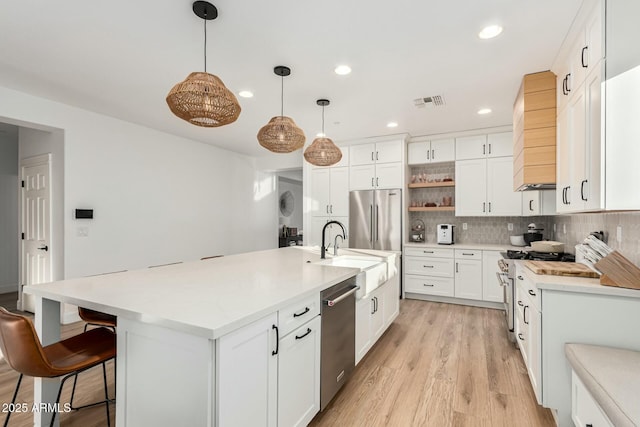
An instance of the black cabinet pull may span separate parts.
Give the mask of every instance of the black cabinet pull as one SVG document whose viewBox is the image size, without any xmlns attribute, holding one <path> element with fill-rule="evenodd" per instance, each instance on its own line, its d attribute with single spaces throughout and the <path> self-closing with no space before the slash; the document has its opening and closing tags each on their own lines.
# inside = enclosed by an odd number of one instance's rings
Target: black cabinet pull
<svg viewBox="0 0 640 427">
<path fill-rule="evenodd" d="M 563 187 L 562 192 L 562 202 L 563 204 L 567 204 L 566 199 L 566 191 L 567 187 Z"/>
<path fill-rule="evenodd" d="M 567 95 L 568 94 L 566 90 L 567 77 L 565 75 L 565 77 L 562 82 L 562 87 L 563 95 Z"/>
<path fill-rule="evenodd" d="M 376 153 L 376 161 L 379 160 L 379 155 L 377 154 L 379 154 L 377 150 Z"/>
<path fill-rule="evenodd" d="M 423 251 L 423 253 L 428 254 L 432 254 L 435 252 L 433 251 Z"/>
<path fill-rule="evenodd" d="M 585 427 L 593 427 L 593 425 L 589 423 L 590 424 L 586 424 Z"/>
<path fill-rule="evenodd" d="M 520 275 L 516 277 L 520 280 L 524 280 L 522 276 L 521 277 Z"/>
<path fill-rule="evenodd" d="M 375 302 L 374 307 L 375 307 L 375 311 L 373 312 L 377 312 L 378 310 L 378 298 L 376 297 L 374 297 Z"/>
<path fill-rule="evenodd" d="M 529 200 L 529 210 L 532 211 L 533 211 L 533 206 L 532 208 L 533 200 Z"/>
<path fill-rule="evenodd" d="M 374 161 L 374 153 L 372 150 L 371 155 L 371 161 Z"/>
<path fill-rule="evenodd" d="M 423 284 L 423 286 L 428 287 L 434 287 L 434 284 Z"/>
<path fill-rule="evenodd" d="M 523 341 L 524 341 L 524 339 L 521 333 L 518 333 L 518 338 Z"/>
<path fill-rule="evenodd" d="M 491 212 L 491 202 L 489 202 L 488 205 L 488 212 Z"/>
<path fill-rule="evenodd" d="M 530 323 L 527 320 L 527 310 L 529 307 L 528 305 L 524 307 L 523 312 L 523 317 L 524 323 L 528 325 Z"/>
<path fill-rule="evenodd" d="M 296 334 L 295 339 L 298 340 L 302 339 L 311 333 L 313 331 L 309 328 L 307 328 L 307 330 L 303 335 L 299 336 L 298 337 Z"/>
<path fill-rule="evenodd" d="M 588 46 L 586 46 L 582 48 L 581 57 L 581 64 L 583 68 L 587 68 L 588 66 L 589 65 L 585 63 L 585 52 L 588 51 Z"/>
<path fill-rule="evenodd" d="M 486 145 L 484 143 L 483 146 L 483 155 L 486 155 L 486 147 L 485 149 Z"/>
<path fill-rule="evenodd" d="M 462 253 L 463 256 L 472 256 L 475 254 L 471 253 Z"/>
<path fill-rule="evenodd" d="M 372 314 L 372 315 L 376 312 L 375 303 L 375 298 L 374 296 L 371 300 L 371 301 L 373 305 L 373 306 L 372 310 L 370 314 Z"/>
<path fill-rule="evenodd" d="M 491 143 L 489 143 L 488 146 L 488 154 L 491 154 Z"/>
<path fill-rule="evenodd" d="M 458 273 L 459 271 L 459 266 L 458 262 L 456 262 L 455 267 L 455 272 Z"/>
<path fill-rule="evenodd" d="M 272 351 L 272 356 L 277 355 L 279 351 L 279 331 L 278 326 L 274 325 L 272 325 L 272 330 L 275 329 L 276 335 L 276 347 L 275 351 Z"/>
<path fill-rule="evenodd" d="M 432 265 L 423 265 L 424 268 L 434 268 L 434 266 Z"/>
<path fill-rule="evenodd" d="M 38 247 L 37 249 L 39 250 L 48 251 L 48 246 L 46 245 L 43 247 Z"/>
<path fill-rule="evenodd" d="M 566 90 L 568 95 L 570 91 L 571 93 L 571 88 L 569 86 L 569 82 L 568 78 L 569 79 L 571 75 L 571 73 L 570 73 L 566 75 Z"/>
<path fill-rule="evenodd" d="M 529 289 L 531 290 L 528 290 L 529 295 L 534 296 L 536 296 L 536 294 L 533 290 Z"/>
<path fill-rule="evenodd" d="M 431 150 L 431 159 L 434 160 L 435 158 L 435 151 L 433 150 Z"/>
<path fill-rule="evenodd" d="M 581 198 L 583 201 L 587 201 L 587 199 L 584 192 L 585 184 L 589 181 L 587 180 L 586 179 L 581 182 Z"/>
<path fill-rule="evenodd" d="M 525 305 L 521 302 L 523 301 L 518 301 L 518 305 L 520 306 L 524 306 Z"/>
<path fill-rule="evenodd" d="M 293 316 L 294 318 L 299 317 L 304 315 L 310 311 L 310 309 L 309 307 L 305 307 L 305 310 L 303 312 L 299 313 L 294 313 Z"/>
<path fill-rule="evenodd" d="M 486 202 L 483 202 L 483 207 L 482 211 L 483 213 L 486 212 Z"/>
</svg>

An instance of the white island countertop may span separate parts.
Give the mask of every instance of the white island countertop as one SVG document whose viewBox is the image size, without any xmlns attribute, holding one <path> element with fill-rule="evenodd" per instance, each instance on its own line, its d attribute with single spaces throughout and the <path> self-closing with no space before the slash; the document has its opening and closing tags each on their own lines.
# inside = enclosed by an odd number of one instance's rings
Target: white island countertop
<svg viewBox="0 0 640 427">
<path fill-rule="evenodd" d="M 23 292 L 44 298 L 80 306 L 127 318 L 213 339 L 217 338 L 290 304 L 296 300 L 311 295 L 356 275 L 360 270 L 353 268 L 316 264 L 320 259 L 319 254 L 313 250 L 297 247 L 284 248 L 240 254 L 204 260 L 104 275 L 71 279 L 25 287 Z M 388 253 L 380 251 L 381 263 Z"/>
</svg>

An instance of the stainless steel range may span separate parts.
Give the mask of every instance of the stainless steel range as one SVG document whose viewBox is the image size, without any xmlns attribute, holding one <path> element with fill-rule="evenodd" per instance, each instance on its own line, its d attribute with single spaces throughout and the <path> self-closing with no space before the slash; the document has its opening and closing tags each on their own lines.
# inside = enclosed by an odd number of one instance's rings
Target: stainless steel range
<svg viewBox="0 0 640 427">
<path fill-rule="evenodd" d="M 514 260 L 560 261 L 563 262 L 575 262 L 575 256 L 568 253 L 547 253 L 531 251 L 517 251 L 509 250 L 505 252 L 500 252 L 503 258 L 497 262 L 501 273 L 496 273 L 499 281 L 504 290 L 504 294 L 505 308 L 508 332 L 508 337 L 512 342 L 516 342 L 514 331 L 515 289 L 515 265 Z"/>
</svg>

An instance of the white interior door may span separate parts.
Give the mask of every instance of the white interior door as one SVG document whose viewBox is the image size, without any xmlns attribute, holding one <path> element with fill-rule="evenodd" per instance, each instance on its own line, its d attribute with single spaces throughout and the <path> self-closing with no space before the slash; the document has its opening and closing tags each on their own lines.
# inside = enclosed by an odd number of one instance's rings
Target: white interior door
<svg viewBox="0 0 640 427">
<path fill-rule="evenodd" d="M 21 217 L 22 239 L 20 264 L 20 285 L 28 285 L 49 282 L 52 276 L 51 255 L 51 155 L 47 154 L 25 159 L 21 162 L 21 177 L 22 181 L 21 202 Z M 22 286 L 20 286 L 18 307 L 25 311 L 33 312 L 35 308 L 33 297 L 22 293 Z"/>
</svg>

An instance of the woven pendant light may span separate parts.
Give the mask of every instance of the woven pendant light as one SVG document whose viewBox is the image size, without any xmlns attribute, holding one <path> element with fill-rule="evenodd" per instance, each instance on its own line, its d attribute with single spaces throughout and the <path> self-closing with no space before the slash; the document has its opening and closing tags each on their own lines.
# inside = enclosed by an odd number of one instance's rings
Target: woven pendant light
<svg viewBox="0 0 640 427">
<path fill-rule="evenodd" d="M 315 102 L 322 107 L 322 136 L 315 139 L 309 147 L 305 150 L 304 155 L 305 160 L 310 163 L 317 166 L 330 166 L 339 162 L 342 157 L 342 151 L 334 144 L 332 140 L 326 137 L 324 133 L 324 107 L 330 103 L 330 101 L 325 99 L 320 99 Z"/>
<path fill-rule="evenodd" d="M 275 116 L 264 126 L 258 132 L 257 137 L 259 144 L 270 151 L 277 153 L 290 153 L 303 147 L 306 139 L 304 133 L 295 123 L 291 118 L 283 115 L 283 83 L 284 77 L 290 75 L 291 69 L 285 66 L 275 66 L 274 73 L 281 77 L 281 116 Z"/>
<path fill-rule="evenodd" d="M 206 21 L 217 18 L 217 9 L 212 4 L 205 1 L 197 1 L 193 3 L 193 12 L 204 21 L 204 72 L 193 72 L 183 81 L 175 85 L 166 97 L 166 101 L 170 109 L 176 116 L 197 126 L 210 127 L 219 127 L 236 121 L 240 114 L 241 108 L 234 94 L 226 87 L 219 77 L 206 72 Z"/>
</svg>

